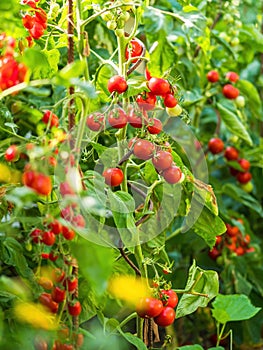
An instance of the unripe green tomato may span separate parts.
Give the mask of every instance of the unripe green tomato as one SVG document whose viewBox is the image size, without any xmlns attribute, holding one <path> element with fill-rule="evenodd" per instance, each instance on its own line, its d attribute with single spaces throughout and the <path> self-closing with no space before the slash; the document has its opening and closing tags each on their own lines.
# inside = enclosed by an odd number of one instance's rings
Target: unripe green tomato
<svg viewBox="0 0 263 350">
<path fill-rule="evenodd" d="M 52 3 L 50 6 L 50 9 L 48 15 L 49 18 L 54 19 L 58 16 L 60 9 L 60 5 L 56 3 Z"/>
<path fill-rule="evenodd" d="M 216 263 L 221 266 L 224 264 L 224 260 L 222 256 L 219 256 L 218 258 L 217 256 Z"/>
<path fill-rule="evenodd" d="M 12 103 L 11 108 L 11 113 L 14 114 L 21 112 L 23 109 L 23 103 L 21 101 L 17 101 L 17 102 Z"/>
<path fill-rule="evenodd" d="M 238 142 L 239 138 L 237 135 L 234 135 L 229 138 L 229 142 L 234 144 Z"/>
<path fill-rule="evenodd" d="M 235 103 L 238 108 L 243 108 L 245 105 L 245 98 L 243 96 L 239 95 L 235 100 Z"/>
<path fill-rule="evenodd" d="M 242 22 L 238 20 L 236 20 L 235 23 L 235 25 L 237 28 L 241 28 L 242 26 Z"/>
<path fill-rule="evenodd" d="M 224 41 L 230 42 L 231 39 L 230 36 L 228 36 L 225 32 L 221 32 L 219 35 L 220 38 L 226 40 Z"/>
<path fill-rule="evenodd" d="M 234 20 L 233 16 L 229 14 L 225 14 L 223 18 L 224 21 L 228 23 L 233 23 L 234 21 Z"/>
<path fill-rule="evenodd" d="M 125 11 L 124 11 L 120 14 L 119 18 L 125 22 L 127 22 L 129 20 L 130 16 L 129 12 Z"/>
<path fill-rule="evenodd" d="M 234 38 L 230 41 L 231 46 L 235 46 L 239 45 L 240 42 L 238 38 L 236 37 Z"/>
<path fill-rule="evenodd" d="M 117 27 L 117 22 L 113 20 L 111 20 L 107 22 L 107 28 L 111 30 L 115 30 Z"/>
<path fill-rule="evenodd" d="M 239 30 L 235 29 L 231 29 L 229 32 L 229 34 L 230 34 L 235 37 L 239 35 Z"/>
<path fill-rule="evenodd" d="M 120 29 L 124 28 L 125 24 L 125 21 L 121 19 L 118 19 L 117 24 L 118 28 Z"/>
<path fill-rule="evenodd" d="M 168 115 L 172 117 L 176 117 L 180 115 L 181 114 L 183 110 L 181 106 L 178 103 L 175 107 L 171 108 L 166 107 L 166 111 Z"/>
<path fill-rule="evenodd" d="M 210 17 L 208 17 L 207 20 L 207 26 L 209 26 L 210 27 L 213 23 L 213 19 Z"/>
<path fill-rule="evenodd" d="M 125 31 L 124 33 L 124 29 L 120 28 L 122 29 L 116 29 L 115 32 L 116 36 L 119 37 L 124 37 Z"/>
<path fill-rule="evenodd" d="M 101 18 L 105 21 L 109 21 L 114 20 L 114 14 L 109 11 L 106 12 L 105 11 L 102 15 L 101 13 Z"/>
<path fill-rule="evenodd" d="M 32 251 L 32 246 L 31 242 L 27 241 L 25 244 L 25 249 L 28 251 Z"/>
<path fill-rule="evenodd" d="M 253 187 L 254 187 L 252 182 L 251 181 L 245 184 L 240 184 L 241 187 L 245 192 L 250 193 L 253 191 Z"/>
</svg>

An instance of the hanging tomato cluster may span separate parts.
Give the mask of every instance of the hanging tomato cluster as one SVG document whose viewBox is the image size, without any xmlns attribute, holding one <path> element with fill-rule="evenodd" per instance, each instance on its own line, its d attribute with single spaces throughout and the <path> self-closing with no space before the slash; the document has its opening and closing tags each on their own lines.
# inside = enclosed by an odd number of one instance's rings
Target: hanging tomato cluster
<svg viewBox="0 0 263 350">
<path fill-rule="evenodd" d="M 30 35 L 27 38 L 30 47 L 32 44 L 32 38 L 37 40 L 38 39 L 39 39 L 43 36 L 44 32 L 47 27 L 47 15 L 45 11 L 41 8 L 37 6 L 37 2 L 38 4 L 39 0 L 23 0 L 23 4 L 31 7 L 32 8 L 28 11 L 26 13 L 22 18 L 23 26 L 28 30 Z"/>
<path fill-rule="evenodd" d="M 6 36 L 3 32 L 0 36 L 0 91 L 3 91 L 7 89 L 25 81 L 28 69 L 23 63 L 18 62 L 15 58 L 15 48 L 16 44 L 15 40 L 11 37 Z"/>
<path fill-rule="evenodd" d="M 235 84 L 239 79 L 239 75 L 235 72 L 231 72 L 231 71 L 226 73 L 225 77 L 226 83 L 224 83 L 222 90 L 223 95 L 228 99 L 235 100 L 239 95 L 239 90 L 234 86 L 232 85 Z M 207 73 L 207 80 L 212 83 L 216 83 L 220 80 L 220 76 L 217 70 L 212 70 Z"/>
</svg>

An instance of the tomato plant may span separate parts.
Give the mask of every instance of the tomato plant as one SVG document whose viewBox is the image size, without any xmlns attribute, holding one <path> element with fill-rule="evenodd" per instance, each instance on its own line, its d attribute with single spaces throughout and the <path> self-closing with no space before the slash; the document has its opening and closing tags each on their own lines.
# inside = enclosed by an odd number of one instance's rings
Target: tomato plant
<svg viewBox="0 0 263 350">
<path fill-rule="evenodd" d="M 262 97 L 262 1 L 249 0 L 209 1 L 173 1 L 121 0 L 109 1 L 51 0 L 1 1 L 0 47 L 0 306 L 0 348 L 39 349 L 109 349 L 161 349 L 217 349 L 258 349 L 262 342 L 262 236 Z"/>
</svg>

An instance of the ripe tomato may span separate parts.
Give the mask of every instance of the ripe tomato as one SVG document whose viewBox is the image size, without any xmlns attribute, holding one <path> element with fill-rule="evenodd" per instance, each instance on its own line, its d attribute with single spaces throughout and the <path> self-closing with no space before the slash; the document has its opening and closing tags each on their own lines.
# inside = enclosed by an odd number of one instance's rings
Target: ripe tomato
<svg viewBox="0 0 263 350">
<path fill-rule="evenodd" d="M 226 79 L 227 79 L 232 82 L 234 83 L 238 81 L 239 79 L 239 75 L 237 73 L 233 72 L 228 72 L 226 75 Z"/>
<path fill-rule="evenodd" d="M 39 297 L 39 302 L 43 305 L 47 307 L 52 313 L 57 313 L 59 305 L 54 301 L 52 300 L 51 295 L 51 294 L 43 292 Z"/>
<path fill-rule="evenodd" d="M 252 174 L 249 172 L 240 172 L 236 175 L 238 176 L 236 177 L 239 183 L 244 184 L 248 183 L 252 178 Z"/>
<path fill-rule="evenodd" d="M 33 230 L 30 234 L 30 236 L 31 238 L 34 243 L 38 243 L 41 242 L 43 231 L 39 229 L 37 229 L 37 228 Z"/>
<path fill-rule="evenodd" d="M 65 272 L 59 268 L 56 268 L 52 270 L 51 277 L 53 282 L 59 283 L 63 281 L 65 277 Z"/>
<path fill-rule="evenodd" d="M 51 280 L 48 278 L 43 276 L 39 278 L 37 282 L 38 282 L 39 285 L 43 287 L 43 288 L 47 290 L 51 290 L 53 288 L 53 284 L 52 280 Z"/>
<path fill-rule="evenodd" d="M 143 50 L 143 48 L 139 40 L 135 38 L 133 39 L 132 39 L 126 48 L 125 53 L 126 60 L 127 60 L 132 57 L 137 57 L 141 55 Z M 133 63 L 138 61 L 136 59 L 132 61 Z"/>
<path fill-rule="evenodd" d="M 6 161 L 10 162 L 14 162 L 18 160 L 19 158 L 20 153 L 17 146 L 15 145 L 11 145 L 10 148 L 9 146 L 5 152 L 5 155 L 4 156 L 6 160 Z"/>
<path fill-rule="evenodd" d="M 32 187 L 38 194 L 43 195 L 48 195 L 51 193 L 52 189 L 52 185 L 51 178 L 47 175 L 40 173 L 36 173 L 35 176 L 34 180 L 30 187 Z"/>
<path fill-rule="evenodd" d="M 62 230 L 62 234 L 65 239 L 68 240 L 73 240 L 75 237 L 75 231 L 71 229 L 66 226 L 63 226 Z"/>
<path fill-rule="evenodd" d="M 57 115 L 48 110 L 43 114 L 42 120 L 45 124 L 49 124 L 49 122 L 51 127 L 55 126 L 53 127 L 58 127 L 59 125 L 59 119 Z"/>
<path fill-rule="evenodd" d="M 77 214 L 79 215 L 74 216 L 71 222 L 72 222 L 72 224 L 78 227 L 80 227 L 84 228 L 86 226 L 86 222 L 84 218 L 81 214 Z"/>
<path fill-rule="evenodd" d="M 69 303 L 68 306 L 68 311 L 71 316 L 77 316 L 81 313 L 82 307 L 81 309 L 81 305 L 79 301 L 77 301 L 73 303 Z"/>
<path fill-rule="evenodd" d="M 162 301 L 152 297 L 145 297 L 140 300 L 136 307 L 136 311 L 139 316 L 143 318 L 148 317 L 155 317 L 159 315 L 162 311 L 163 310 L 163 306 Z"/>
<path fill-rule="evenodd" d="M 57 286 L 53 288 L 51 294 L 52 300 L 58 303 L 60 303 L 64 301 L 66 296 L 66 291 L 65 289 L 61 289 L 61 288 Z"/>
<path fill-rule="evenodd" d="M 36 337 L 34 341 L 34 349 L 37 350 L 48 350 L 48 345 L 46 341 L 45 339 L 44 341 L 44 339 L 40 337 Z"/>
<path fill-rule="evenodd" d="M 118 75 L 114 75 L 116 76 L 111 77 L 108 82 L 108 89 L 110 93 L 116 92 L 119 94 L 120 94 L 126 91 L 128 87 L 127 83 L 124 77 Z"/>
<path fill-rule="evenodd" d="M 155 95 L 149 92 L 146 92 L 145 96 L 141 95 L 138 95 L 136 99 L 136 101 L 141 109 L 145 110 L 145 111 L 149 110 L 153 110 L 156 104 L 156 102 L 157 100 Z"/>
<path fill-rule="evenodd" d="M 162 123 L 159 119 L 155 118 L 152 118 L 148 120 L 147 130 L 148 130 L 150 134 L 159 134 L 162 130 Z"/>
<path fill-rule="evenodd" d="M 108 168 L 102 174 L 105 179 L 105 183 L 108 185 L 113 187 L 118 186 L 122 183 L 124 176 L 122 170 L 118 168 Z"/>
<path fill-rule="evenodd" d="M 131 110 L 128 114 L 128 122 L 132 127 L 137 128 L 141 128 L 143 124 L 143 120 L 141 116 L 135 114 L 134 110 Z"/>
<path fill-rule="evenodd" d="M 46 245 L 50 246 L 54 245 L 55 241 L 56 241 L 56 237 L 54 233 L 51 231 L 45 231 L 42 236 L 42 242 Z"/>
<path fill-rule="evenodd" d="M 120 129 L 126 126 L 128 119 L 126 114 L 124 110 L 120 108 L 118 108 L 111 111 L 110 112 L 108 116 L 108 121 L 110 125 L 114 128 Z"/>
<path fill-rule="evenodd" d="M 45 260 L 49 259 L 49 253 L 46 253 L 45 252 L 41 253 L 42 260 L 43 259 L 47 259 Z"/>
<path fill-rule="evenodd" d="M 238 246 L 240 247 L 237 247 L 235 251 L 238 256 L 244 255 L 246 251 L 244 248 L 245 247 Z"/>
<path fill-rule="evenodd" d="M 171 184 L 175 184 L 179 182 L 181 182 L 180 181 L 182 177 L 182 173 L 179 167 L 178 167 L 174 165 L 164 170 L 162 174 L 164 178 L 167 182 Z"/>
<path fill-rule="evenodd" d="M 170 85 L 168 81 L 164 79 L 160 78 L 153 77 L 149 80 L 148 85 L 148 86 L 151 91 L 154 95 L 162 96 L 168 94 L 170 91 Z"/>
<path fill-rule="evenodd" d="M 96 113 L 89 115 L 87 118 L 86 123 L 90 130 L 95 131 L 99 131 L 103 130 L 104 126 L 104 115 L 100 113 Z"/>
<path fill-rule="evenodd" d="M 51 224 L 50 222 L 48 226 L 51 231 L 55 234 L 59 234 L 62 233 L 62 224 L 57 220 L 52 221 Z"/>
<path fill-rule="evenodd" d="M 68 292 L 72 292 L 75 291 L 78 286 L 78 279 L 76 277 L 72 276 L 70 277 L 69 277 L 63 282 L 63 286 L 65 287 Z"/>
<path fill-rule="evenodd" d="M 35 17 L 36 21 L 37 21 L 42 24 L 43 27 L 46 28 L 47 16 L 46 12 L 41 8 L 38 8 L 36 12 L 35 10 Z"/>
<path fill-rule="evenodd" d="M 67 195 L 74 195 L 75 193 L 75 191 L 71 188 L 69 183 L 67 182 L 63 182 L 61 183 L 60 184 L 60 192 L 63 197 Z"/>
<path fill-rule="evenodd" d="M 152 162 L 157 171 L 162 171 L 172 166 L 173 160 L 173 158 L 170 152 L 161 150 L 156 153 L 156 155 L 152 158 Z"/>
<path fill-rule="evenodd" d="M 233 147 L 228 147 L 225 149 L 224 156 L 225 158 L 230 161 L 233 160 L 237 160 L 239 156 L 239 153 L 237 149 Z"/>
<path fill-rule="evenodd" d="M 22 17 L 23 26 L 27 29 L 31 29 L 33 26 L 34 22 L 34 18 L 31 16 L 27 14 L 26 15 Z"/>
<path fill-rule="evenodd" d="M 226 229 L 227 227 L 226 233 L 229 237 L 233 237 L 237 236 L 239 232 L 239 228 L 237 226 L 233 226 L 227 223 L 226 224 Z"/>
<path fill-rule="evenodd" d="M 54 262 L 55 261 L 59 258 L 59 257 L 60 256 L 56 255 L 55 254 L 52 250 L 49 254 L 49 260 Z"/>
<path fill-rule="evenodd" d="M 164 103 L 165 107 L 172 108 L 176 106 L 178 102 L 176 98 L 175 98 L 173 94 L 168 93 L 168 94 L 165 95 L 164 99 Z"/>
<path fill-rule="evenodd" d="M 133 152 L 136 157 L 143 160 L 147 160 L 153 157 L 154 151 L 155 151 L 155 147 L 154 144 L 147 140 L 138 139 L 135 143 L 134 145 Z"/>
<path fill-rule="evenodd" d="M 224 142 L 219 138 L 213 138 L 209 140 L 208 147 L 209 151 L 213 154 L 217 154 L 222 152 L 224 148 Z"/>
<path fill-rule="evenodd" d="M 174 309 L 168 306 L 165 306 L 162 311 L 158 316 L 154 318 L 155 323 L 160 326 L 162 327 L 166 327 L 170 325 L 174 322 L 176 314 L 175 313 Z"/>
<path fill-rule="evenodd" d="M 178 302 L 178 298 L 177 293 L 171 289 L 169 290 L 161 290 L 161 294 L 160 296 L 164 306 L 168 306 L 172 308 L 175 308 L 177 306 Z"/>
<path fill-rule="evenodd" d="M 218 256 L 219 257 L 221 255 L 220 251 L 215 247 L 213 247 L 212 250 L 210 250 L 208 254 L 211 259 L 216 260 Z"/>
<path fill-rule="evenodd" d="M 250 163 L 247 159 L 241 158 L 243 159 L 239 159 L 238 162 L 241 167 L 242 167 L 245 172 L 249 170 L 250 168 Z"/>
<path fill-rule="evenodd" d="M 223 88 L 222 92 L 225 97 L 229 99 L 235 99 L 237 98 L 239 94 L 239 90 L 230 84 L 226 84 Z"/>
<path fill-rule="evenodd" d="M 218 81 L 220 77 L 219 78 L 219 73 L 217 71 L 213 70 L 211 72 L 210 70 L 207 74 L 207 76 L 206 76 L 208 81 L 214 83 Z"/>
</svg>

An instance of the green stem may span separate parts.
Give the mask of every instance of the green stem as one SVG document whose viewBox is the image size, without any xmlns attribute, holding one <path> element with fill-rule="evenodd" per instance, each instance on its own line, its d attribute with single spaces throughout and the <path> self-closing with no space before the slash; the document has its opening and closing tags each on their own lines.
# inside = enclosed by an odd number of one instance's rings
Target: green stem
<svg viewBox="0 0 263 350">
<path fill-rule="evenodd" d="M 119 326 L 121 328 L 123 327 L 129 322 L 137 316 L 137 314 L 138 313 L 134 312 L 131 314 L 122 321 Z"/>
<path fill-rule="evenodd" d="M 221 330 L 218 335 L 217 340 L 216 346 L 219 346 L 221 339 L 223 335 L 223 334 L 226 324 L 223 324 Z M 219 331 L 219 326 L 218 329 Z"/>
<path fill-rule="evenodd" d="M 181 227 L 176 230 L 170 235 L 166 238 L 166 242 L 173 238 L 182 232 L 185 227 L 186 226 L 183 226 Z"/>
<path fill-rule="evenodd" d="M 52 81 L 49 79 L 38 79 L 40 80 L 35 80 L 28 82 L 24 82 L 16 85 L 12 87 L 7 89 L 0 93 L 0 100 L 9 95 L 17 92 L 31 86 L 31 87 L 34 86 L 48 85 L 52 84 Z"/>
</svg>

